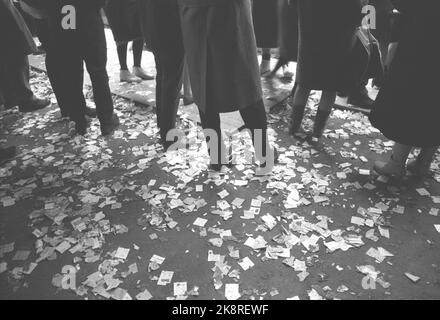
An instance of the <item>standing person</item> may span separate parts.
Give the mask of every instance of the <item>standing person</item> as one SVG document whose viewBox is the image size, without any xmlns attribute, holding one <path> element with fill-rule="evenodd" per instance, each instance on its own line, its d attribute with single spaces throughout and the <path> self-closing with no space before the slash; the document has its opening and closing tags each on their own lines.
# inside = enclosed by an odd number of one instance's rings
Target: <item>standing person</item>
<svg viewBox="0 0 440 320">
<path fill-rule="evenodd" d="M 75 123 L 77 133 L 83 135 L 87 132 L 88 122 L 86 115 L 86 103 L 83 92 L 83 79 L 84 75 L 83 64 L 85 63 L 92 83 L 94 99 L 98 118 L 100 122 L 102 135 L 110 135 L 119 124 L 119 120 L 114 111 L 113 102 L 108 82 L 108 77 L 106 69 L 107 55 L 106 41 L 103 22 L 100 11 L 104 3 L 100 0 L 51 0 L 44 3 L 48 16 L 50 44 L 49 50 L 52 57 L 52 70 L 59 73 L 57 79 L 61 79 L 54 88 L 57 97 L 62 97 L 63 110 Z"/>
<path fill-rule="evenodd" d="M 148 74 L 141 66 L 142 55 L 144 44 L 143 26 L 145 18 L 142 8 L 142 0 L 107 0 L 105 11 L 117 46 L 117 50 L 120 67 L 120 82 L 140 82 L 143 80 L 151 80 L 155 78 Z M 127 62 L 127 48 L 130 41 L 133 43 L 132 48 L 134 65 L 131 73 L 128 69 Z"/>
<path fill-rule="evenodd" d="M 396 142 L 393 148 L 391 157 L 388 162 L 376 162 L 374 168 L 378 173 L 390 176 L 401 177 L 405 175 L 407 169 L 420 178 L 428 175 L 431 163 L 440 143 L 440 109 L 438 99 L 434 93 L 438 91 L 440 84 L 438 77 L 440 70 L 440 48 L 433 39 L 438 39 L 440 34 L 437 24 L 440 18 L 439 2 L 435 0 L 421 0 L 416 2 L 409 0 L 395 1 L 397 8 L 401 14 L 398 33 L 399 38 L 397 50 L 389 69 L 389 73 L 380 91 L 370 116 L 371 123 L 377 128 L 388 138 Z M 414 147 L 419 147 L 421 150 L 416 160 L 405 165 L 409 154 Z"/>
<path fill-rule="evenodd" d="M 221 132 L 220 119 L 220 113 L 239 110 L 245 124 L 246 128 L 250 130 L 253 140 L 257 158 L 266 172 L 271 170 L 275 159 L 274 150 L 269 146 L 266 113 L 263 100 L 256 48 L 256 43 L 252 20 L 251 0 L 179 0 L 184 45 L 187 59 L 194 100 L 199 109 L 202 126 L 205 132 L 205 138 L 207 132 L 214 133 L 217 141 L 216 145 L 210 147 L 211 169 L 216 170 L 221 170 L 223 164 L 230 164 L 230 155 L 226 156 L 224 143 Z M 213 139 L 212 135 L 209 140 Z"/>
<path fill-rule="evenodd" d="M 271 51 L 272 48 L 278 48 L 278 5 L 276 0 L 253 0 L 253 6 L 252 11 L 254 28 L 256 37 L 257 47 L 262 49 L 262 58 L 260 66 L 260 72 L 262 75 L 270 71 Z"/>
<path fill-rule="evenodd" d="M 298 61 L 296 75 L 296 87 L 293 96 L 293 103 L 289 133 L 294 135 L 300 130 L 305 110 L 311 90 L 321 90 L 322 94 L 315 120 L 312 136 L 312 140 L 315 144 L 322 135 L 336 99 L 336 92 L 347 85 L 345 80 L 344 71 L 348 66 L 346 62 L 349 56 L 353 37 L 356 29 L 360 24 L 362 18 L 361 11 L 361 5 L 359 0 L 339 0 L 335 1 L 321 0 L 298 0 L 299 28 L 299 40 Z"/>
<path fill-rule="evenodd" d="M 23 18 L 10 0 L 0 0 L 0 101 L 0 105 L 4 105 L 6 109 L 12 108 L 18 105 L 20 112 L 32 112 L 46 107 L 50 104 L 50 100 L 37 98 L 32 91 L 29 84 L 29 66 L 28 55 L 32 53 L 36 52 L 36 46 L 31 34 Z"/>
<path fill-rule="evenodd" d="M 147 15 L 145 30 L 146 42 L 150 44 L 155 60 L 157 72 L 156 79 L 156 103 L 157 121 L 160 132 L 160 140 L 166 151 L 172 142 L 166 140 L 167 133 L 175 127 L 179 102 L 180 91 L 182 87 L 182 81 L 185 57 L 178 5 L 177 0 L 144 0 L 144 10 Z"/>
</svg>

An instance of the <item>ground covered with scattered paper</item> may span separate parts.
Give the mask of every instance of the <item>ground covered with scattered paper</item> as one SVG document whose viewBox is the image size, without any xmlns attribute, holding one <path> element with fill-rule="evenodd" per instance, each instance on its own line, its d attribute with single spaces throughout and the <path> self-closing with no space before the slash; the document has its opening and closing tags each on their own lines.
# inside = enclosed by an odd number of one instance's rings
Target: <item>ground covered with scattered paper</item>
<svg viewBox="0 0 440 320">
<path fill-rule="evenodd" d="M 440 156 L 432 166 L 433 176 L 424 183 L 408 177 L 402 181 L 388 181 L 370 171 L 374 160 L 388 158 L 392 143 L 371 127 L 366 116 L 348 111 L 334 111 L 324 138 L 317 147 L 287 135 L 287 109 L 281 106 L 269 115 L 272 140 L 279 146 L 280 158 L 271 175 L 262 177 L 255 176 L 255 166 L 242 156 L 251 145 L 246 132 L 235 132 L 234 154 L 239 164 L 219 174 L 207 171 L 207 150 L 196 125 L 182 112 L 178 126 L 187 132 L 191 148 L 165 154 L 157 140 L 157 129 L 154 111 L 133 104 L 126 100 L 115 98 L 116 109 L 121 118 L 122 125 L 111 138 L 101 138 L 96 118 L 86 137 L 75 136 L 55 106 L 34 114 L 20 114 L 16 109 L 0 114 L 3 131 L 0 137 L 2 143 L 19 145 L 19 154 L 15 160 L 0 167 L 0 299 L 256 299 L 440 299 Z M 31 82 L 38 95 L 53 96 L 46 75 L 34 72 Z M 309 117 L 306 123 L 307 130 L 312 123 Z"/>
</svg>

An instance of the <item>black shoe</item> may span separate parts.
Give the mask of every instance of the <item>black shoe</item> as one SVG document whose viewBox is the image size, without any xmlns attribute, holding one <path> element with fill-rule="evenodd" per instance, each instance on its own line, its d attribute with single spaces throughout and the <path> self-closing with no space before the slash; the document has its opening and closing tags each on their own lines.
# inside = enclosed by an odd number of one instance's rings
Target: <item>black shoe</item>
<svg viewBox="0 0 440 320">
<path fill-rule="evenodd" d="M 33 112 L 44 108 L 50 105 L 51 104 L 50 100 L 46 99 L 40 99 L 35 97 L 31 98 L 28 102 L 20 104 L 19 107 L 19 111 L 22 112 Z"/>
<path fill-rule="evenodd" d="M 347 102 L 348 104 L 360 107 L 360 108 L 369 109 L 373 106 L 374 102 L 368 95 L 368 94 L 367 90 L 361 90 L 363 91 L 357 93 L 351 94 L 348 98 Z"/>
<path fill-rule="evenodd" d="M 75 121 L 75 129 L 77 134 L 84 136 L 87 132 L 87 130 L 89 126 L 90 120 L 89 121 L 88 117 L 84 117 L 83 119 Z"/>
<path fill-rule="evenodd" d="M 115 130 L 120 124 L 120 122 L 118 116 L 115 114 L 113 114 L 112 119 L 111 117 L 110 121 L 102 122 L 101 125 L 101 133 L 103 136 L 107 136 L 113 133 Z"/>
<path fill-rule="evenodd" d="M 1 148 L 0 149 L 0 164 L 3 164 L 8 161 L 15 157 L 17 151 L 15 146 L 11 146 L 13 147 Z"/>
</svg>

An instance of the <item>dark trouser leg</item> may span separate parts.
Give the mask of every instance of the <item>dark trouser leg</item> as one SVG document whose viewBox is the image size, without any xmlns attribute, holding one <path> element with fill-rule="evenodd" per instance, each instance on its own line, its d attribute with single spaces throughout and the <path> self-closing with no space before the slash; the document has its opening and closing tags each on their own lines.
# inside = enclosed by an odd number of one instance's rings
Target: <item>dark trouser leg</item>
<svg viewBox="0 0 440 320">
<path fill-rule="evenodd" d="M 69 101 L 68 91 L 73 89 L 70 86 L 70 73 L 66 73 L 66 68 L 71 68 L 73 67 L 66 59 L 62 52 L 52 45 L 51 46 L 50 41 L 46 47 L 46 57 L 45 62 L 48 75 L 50 82 L 58 103 L 61 113 L 62 117 L 71 116 L 71 110 L 70 110 L 72 101 Z M 66 74 L 69 74 L 69 77 L 66 77 Z"/>
<path fill-rule="evenodd" d="M 166 140 L 167 132 L 175 127 L 179 102 L 180 89 L 182 85 L 184 58 L 183 52 L 179 55 L 170 55 L 170 53 L 155 52 L 155 56 L 157 72 L 156 83 L 157 120 L 160 131 L 161 139 Z"/>
<path fill-rule="evenodd" d="M 292 91 L 293 95 L 292 111 L 291 116 L 291 122 L 289 128 L 289 133 L 292 135 L 296 134 L 300 130 L 303 119 L 306 106 L 310 95 L 311 89 L 307 88 L 302 85 L 296 83 Z"/>
<path fill-rule="evenodd" d="M 49 30 L 48 23 L 47 19 L 41 19 L 36 21 L 36 29 L 37 35 L 42 47 L 46 50 L 47 50 L 49 39 Z"/>
<path fill-rule="evenodd" d="M 107 56 L 107 52 L 105 35 L 103 25 L 101 19 L 95 25 L 91 24 L 89 32 L 90 33 L 82 35 L 85 40 L 81 43 L 83 55 L 86 64 L 87 70 L 90 76 L 92 84 L 95 103 L 98 117 L 101 123 L 109 122 L 112 118 L 114 109 L 112 97 L 108 81 L 109 80 L 106 68 Z"/>
<path fill-rule="evenodd" d="M 127 53 L 128 43 L 122 43 L 117 45 L 117 52 L 121 70 L 128 70 L 127 63 Z"/>
<path fill-rule="evenodd" d="M 2 78 L 3 95 L 6 108 L 13 107 L 25 103 L 34 98 L 34 96 L 29 84 L 29 64 L 27 56 L 22 56 L 20 57 L 13 57 L 7 58 L 1 63 L 4 63 Z"/>
<path fill-rule="evenodd" d="M 63 110 L 67 111 L 72 120 L 76 122 L 85 122 L 85 114 L 86 102 L 83 93 L 83 80 L 84 76 L 83 61 L 78 51 L 73 51 L 69 54 L 64 56 L 64 66 L 62 69 L 68 76 L 63 81 L 58 83 L 59 95 L 62 99 L 64 105 Z"/>
<path fill-rule="evenodd" d="M 156 102 L 157 122 L 160 132 L 162 142 L 166 142 L 166 136 L 169 130 L 175 128 L 180 92 L 182 83 L 184 60 L 184 52 L 178 7 L 173 5 L 164 4 L 160 1 L 154 1 L 151 10 L 153 10 L 152 29 L 152 48 L 156 63 L 157 74 L 156 79 Z"/>
<path fill-rule="evenodd" d="M 176 65 L 176 61 L 169 60 L 165 57 L 161 56 L 161 54 L 155 53 L 157 73 L 156 80 L 156 99 L 157 123 L 160 130 L 160 135 L 163 142 L 165 142 L 168 131 L 175 127 L 179 102 L 179 93 L 182 82 L 182 66 Z"/>
<path fill-rule="evenodd" d="M 222 156 L 226 154 L 225 150 L 225 146 L 222 135 L 221 131 L 220 116 L 218 112 L 207 111 L 205 112 L 199 109 L 200 116 L 202 128 L 204 129 L 204 133 L 210 157 L 210 165 L 217 165 L 226 164 L 229 162 Z"/>
<path fill-rule="evenodd" d="M 268 145 L 267 126 L 267 121 L 266 112 L 263 100 L 261 100 L 254 105 L 253 105 L 240 110 L 240 113 L 243 119 L 246 128 L 250 130 L 251 135 L 256 152 L 260 152 L 262 157 L 266 157 L 267 149 Z"/>
</svg>

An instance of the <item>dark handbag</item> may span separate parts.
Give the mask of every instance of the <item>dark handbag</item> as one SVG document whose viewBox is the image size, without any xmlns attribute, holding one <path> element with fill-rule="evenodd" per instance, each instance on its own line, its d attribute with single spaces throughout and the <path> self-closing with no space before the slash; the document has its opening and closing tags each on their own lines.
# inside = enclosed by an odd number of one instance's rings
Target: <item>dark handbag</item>
<svg viewBox="0 0 440 320">
<path fill-rule="evenodd" d="M 355 33 L 350 56 L 349 80 L 351 85 L 356 86 L 371 78 L 382 78 L 384 74 L 384 66 L 382 60 L 379 44 L 376 38 L 371 33 L 369 28 L 363 27 L 358 27 Z"/>
</svg>

